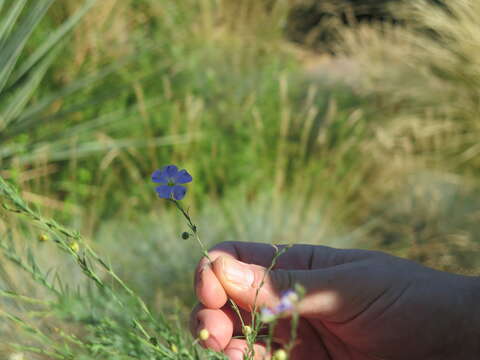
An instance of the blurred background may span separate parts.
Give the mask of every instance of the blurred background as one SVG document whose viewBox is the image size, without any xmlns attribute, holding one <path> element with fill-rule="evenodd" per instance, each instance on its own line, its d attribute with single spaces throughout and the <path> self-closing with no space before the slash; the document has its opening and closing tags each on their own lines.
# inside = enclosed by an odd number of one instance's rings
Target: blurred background
<svg viewBox="0 0 480 360">
<path fill-rule="evenodd" d="M 149 176 L 154 170 L 170 163 L 188 170 L 194 178 L 183 201 L 208 245 L 230 240 L 281 243 L 307 243 L 382 250 L 440 269 L 467 274 L 480 273 L 480 2 L 475 0 L 440 1 L 216 0 L 115 0 L 89 1 L 64 0 L 54 1 L 26 41 L 8 79 L 0 82 L 0 175 L 21 189 L 21 194 L 35 210 L 81 232 L 94 248 L 111 260 L 116 272 L 155 309 L 169 310 L 173 304 L 185 314 L 194 301 L 191 285 L 193 268 L 201 253 L 196 244 L 180 238 L 186 224 L 170 203 L 157 198 Z M 0 216 L 0 234 L 10 234 L 19 250 L 30 248 L 39 264 L 58 273 L 71 284 L 81 283 L 81 276 L 49 241 L 42 241 L 42 232 L 32 223 L 3 211 Z M 0 14 L 2 54 L 10 43 L 8 36 L 33 10 L 35 1 L 25 1 L 14 23 L 7 22 L 15 5 L 7 0 Z M 4 265 L 0 277 L 21 289 L 28 289 L 21 276 Z M 8 71 L 10 64 L 0 52 L 0 72 Z"/>
</svg>

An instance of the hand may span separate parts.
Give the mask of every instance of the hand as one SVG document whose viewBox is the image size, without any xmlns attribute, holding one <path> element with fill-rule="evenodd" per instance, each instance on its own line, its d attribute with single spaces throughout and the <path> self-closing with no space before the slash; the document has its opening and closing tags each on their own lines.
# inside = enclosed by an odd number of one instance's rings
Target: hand
<svg viewBox="0 0 480 360">
<path fill-rule="evenodd" d="M 436 271 L 413 262 L 379 252 L 359 250 L 341 250 L 321 246 L 295 245 L 278 258 L 277 264 L 259 293 L 258 305 L 272 307 L 278 304 L 280 293 L 298 283 L 305 287 L 307 294 L 298 305 L 300 316 L 297 343 L 291 355 L 292 359 L 351 360 L 441 360 L 445 359 L 470 360 L 480 358 L 480 284 L 477 278 Z M 195 278 L 196 293 L 201 303 L 191 313 L 191 327 L 194 334 L 205 327 L 211 335 L 202 345 L 226 354 L 232 360 L 241 360 L 246 347 L 245 340 L 231 337 L 241 335 L 240 321 L 227 302 L 229 296 L 242 310 L 244 319 L 249 319 L 258 286 L 275 253 L 272 245 L 256 243 L 229 242 L 217 245 L 209 252 L 213 264 L 204 258 L 200 261 Z M 290 320 L 281 319 L 274 334 L 274 342 L 280 347 L 290 340 Z M 256 359 L 265 358 L 265 345 L 255 344 Z"/>
</svg>

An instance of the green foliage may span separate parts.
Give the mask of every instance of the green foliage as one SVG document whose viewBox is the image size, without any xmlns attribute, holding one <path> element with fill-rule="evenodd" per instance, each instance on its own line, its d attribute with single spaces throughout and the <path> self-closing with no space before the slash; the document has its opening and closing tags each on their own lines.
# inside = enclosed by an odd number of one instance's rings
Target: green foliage
<svg viewBox="0 0 480 360">
<path fill-rule="evenodd" d="M 26 110 L 27 105 L 59 50 L 60 43 L 93 4 L 95 1 L 89 1 L 73 16 L 46 39 L 30 54 L 21 60 L 24 49 L 29 37 L 54 1 L 37 1 L 34 6 L 27 8 L 25 16 L 21 17 L 22 12 L 27 2 L 22 0 L 13 4 L 10 8 L 6 9 L 6 13 L 0 28 L 1 51 L 0 62 L 0 108 L 1 112 L 0 123 L 3 155 L 0 159 L 3 163 L 14 150 L 9 150 L 8 142 L 12 137 L 12 133 L 16 132 L 15 127 L 20 126 L 25 130 L 24 121 L 29 124 L 28 129 L 32 130 L 35 125 L 35 118 L 45 107 L 38 107 L 33 111 Z"/>
<path fill-rule="evenodd" d="M 52 337 L 49 325 L 36 324 L 36 315 L 26 321 L 15 314 L 19 309 L 4 309 L 1 314 L 14 325 L 25 331 L 26 338 L 10 343 L 9 348 L 31 353 L 36 353 L 59 359 L 72 359 L 82 355 L 85 359 L 97 356 L 110 359 L 121 357 L 130 358 L 175 359 L 198 359 L 197 351 L 190 349 L 179 327 L 174 328 L 175 321 L 168 321 L 160 311 L 154 316 L 140 297 L 119 278 L 110 264 L 101 258 L 81 237 L 78 233 L 63 227 L 53 220 L 45 218 L 29 208 L 19 196 L 16 190 L 0 177 L 0 196 L 6 210 L 26 216 L 47 232 L 59 250 L 67 254 L 90 283 L 76 289 L 72 289 L 62 282 L 62 277 L 58 275 L 51 280 L 37 263 L 34 254 L 29 252 L 26 260 L 17 254 L 14 244 L 7 234 L 2 234 L 1 247 L 5 257 L 31 277 L 32 281 L 51 294 L 53 300 L 37 299 L 9 290 L 0 290 L 0 295 L 6 298 L 41 306 L 30 309 L 31 313 L 35 313 L 41 316 L 52 316 L 58 320 L 68 322 L 73 320 L 80 331 L 88 331 L 85 338 L 63 329 L 56 329 Z M 173 343 L 181 353 L 172 350 Z M 219 354 L 212 358 L 222 358 Z"/>
</svg>

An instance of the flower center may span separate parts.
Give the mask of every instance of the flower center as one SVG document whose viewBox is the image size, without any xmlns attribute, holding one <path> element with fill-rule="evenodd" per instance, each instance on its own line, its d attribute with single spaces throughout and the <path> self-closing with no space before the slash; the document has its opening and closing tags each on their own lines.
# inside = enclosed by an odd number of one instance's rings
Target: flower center
<svg viewBox="0 0 480 360">
<path fill-rule="evenodd" d="M 171 178 L 169 178 L 167 182 L 168 187 L 169 186 L 173 186 L 175 185 L 175 181 Z"/>
</svg>

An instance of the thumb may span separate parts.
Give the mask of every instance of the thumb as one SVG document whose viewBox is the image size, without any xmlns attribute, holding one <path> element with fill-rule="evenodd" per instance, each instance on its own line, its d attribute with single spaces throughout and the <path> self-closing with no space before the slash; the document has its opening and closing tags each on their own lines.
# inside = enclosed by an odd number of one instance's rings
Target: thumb
<svg viewBox="0 0 480 360">
<path fill-rule="evenodd" d="M 258 265 L 244 263 L 227 256 L 222 256 L 213 261 L 213 270 L 226 293 L 238 306 L 248 311 L 252 311 L 256 302 L 257 306 L 276 307 L 280 301 L 281 292 L 290 289 L 298 283 L 306 289 L 307 294 L 298 306 L 300 315 L 335 321 L 340 321 L 356 309 L 361 308 L 362 304 L 368 303 L 369 299 L 384 290 L 382 281 L 374 281 L 375 273 L 365 274 L 366 266 L 358 266 L 354 263 L 340 265 L 333 268 L 308 270 L 296 270 L 276 269 L 271 271 L 266 275 L 266 268 Z M 370 281 L 365 282 L 365 275 L 370 275 Z M 264 282 L 260 289 L 256 295 L 263 280 Z"/>
<path fill-rule="evenodd" d="M 276 269 L 267 273 L 267 268 L 258 265 L 245 263 L 228 256 L 221 256 L 214 261 L 212 267 L 215 274 L 229 298 L 233 300 L 237 305 L 246 310 L 251 311 L 255 305 L 260 306 L 275 307 L 280 301 L 281 294 L 286 290 L 292 289 L 297 282 L 308 290 L 317 287 L 318 283 L 317 279 L 321 273 L 315 270 L 296 270 Z"/>
<path fill-rule="evenodd" d="M 258 265 L 244 263 L 228 256 L 221 256 L 214 261 L 212 265 L 212 269 L 227 295 L 231 299 L 239 306 L 244 309 L 250 311 L 254 308 L 255 300 L 257 300 L 257 306 L 274 306 L 279 300 L 279 289 L 274 280 L 273 271 L 266 276 L 266 268 Z M 257 295 L 257 290 L 260 288 Z"/>
</svg>

